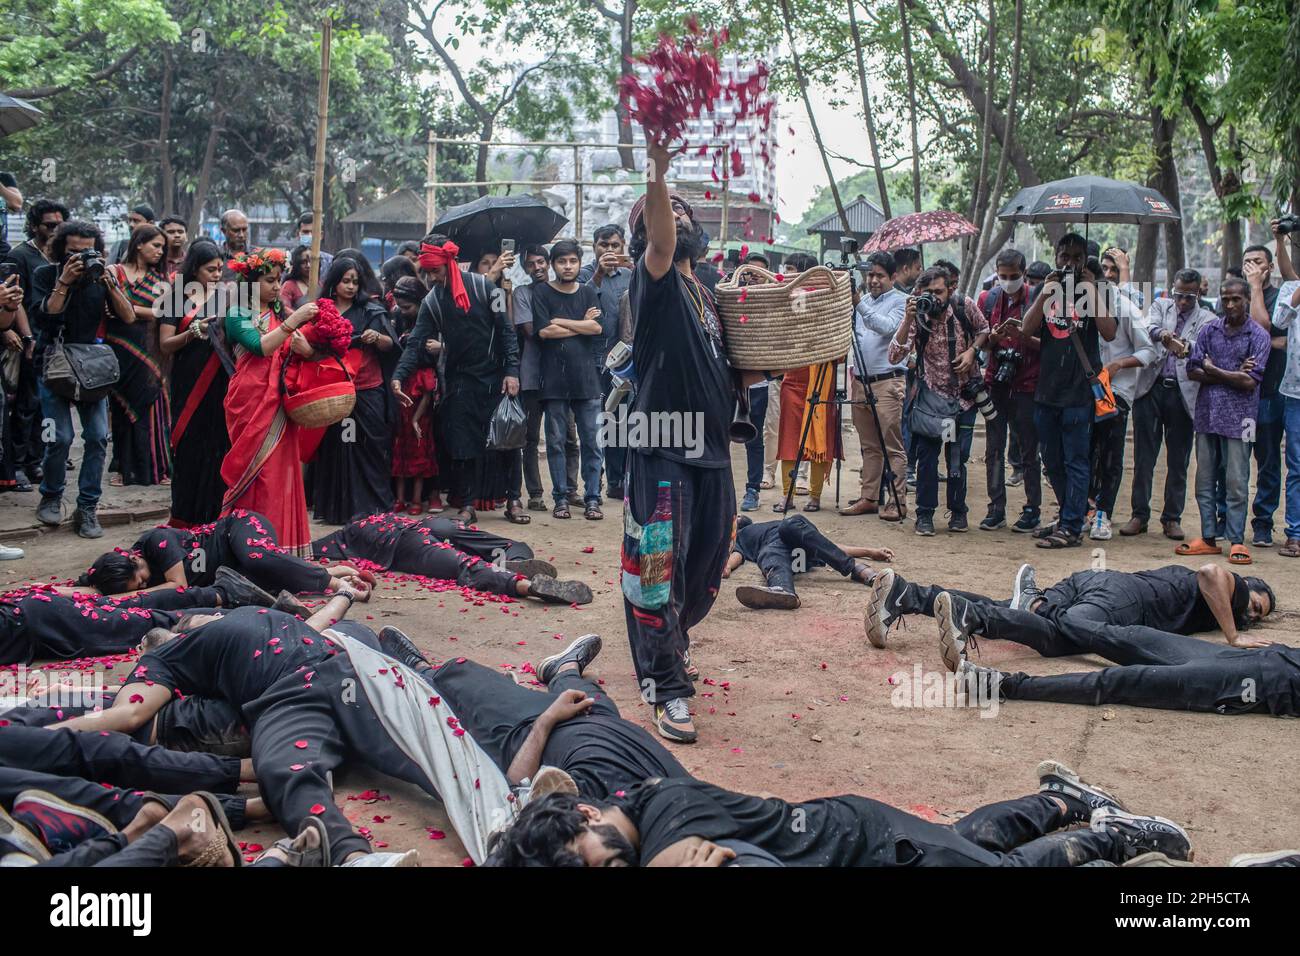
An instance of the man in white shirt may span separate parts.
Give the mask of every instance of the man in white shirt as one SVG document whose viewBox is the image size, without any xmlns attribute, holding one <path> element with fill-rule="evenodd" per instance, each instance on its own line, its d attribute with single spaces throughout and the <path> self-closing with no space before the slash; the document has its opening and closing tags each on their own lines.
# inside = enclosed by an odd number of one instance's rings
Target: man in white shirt
<svg viewBox="0 0 1300 956">
<path fill-rule="evenodd" d="M 1287 358 L 1285 371 L 1278 390 L 1286 402 L 1284 411 L 1286 475 L 1285 502 L 1286 543 L 1277 552 L 1284 557 L 1300 557 L 1300 322 L 1296 321 L 1300 313 L 1300 281 L 1290 280 L 1283 283 L 1278 293 L 1271 324 L 1287 333 Z"/>
<path fill-rule="evenodd" d="M 889 345 L 903 320 L 907 297 L 894 287 L 895 261 L 889 252 L 876 252 L 865 259 L 866 293 L 855 302 L 854 331 L 863 368 L 854 370 L 851 396 L 856 403 L 852 407 L 852 418 L 859 438 L 862 456 L 861 497 L 839 513 L 846 515 L 878 514 L 882 520 L 899 521 L 906 516 L 906 472 L 907 458 L 902 436 L 902 417 L 905 394 L 906 361 L 889 362 Z M 886 454 L 893 474 L 894 496 L 888 496 L 884 508 L 879 507 L 881 485 Z M 875 415 L 870 406 L 867 402 L 875 402 Z"/>
</svg>

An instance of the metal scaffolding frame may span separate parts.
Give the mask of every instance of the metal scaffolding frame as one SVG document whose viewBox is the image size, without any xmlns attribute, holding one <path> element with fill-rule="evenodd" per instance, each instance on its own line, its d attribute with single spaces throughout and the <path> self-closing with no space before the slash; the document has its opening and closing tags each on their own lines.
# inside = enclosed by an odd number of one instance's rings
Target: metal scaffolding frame
<svg viewBox="0 0 1300 956">
<path fill-rule="evenodd" d="M 631 144 L 565 141 L 487 141 L 440 137 L 430 131 L 427 144 L 425 193 L 426 207 L 426 231 L 431 231 L 437 217 L 436 188 L 442 186 L 484 187 L 505 186 L 550 187 L 571 185 L 575 191 L 572 225 L 575 239 L 581 244 L 589 243 L 583 228 L 583 188 L 590 186 L 609 186 L 611 181 L 584 179 L 581 151 L 585 149 L 631 149 L 644 152 L 646 148 L 643 144 Z M 439 181 L 437 174 L 438 146 L 536 148 L 572 149 L 574 158 L 574 180 L 521 180 Z M 693 149 L 703 146 L 722 149 L 721 181 L 670 179 L 672 185 L 716 186 L 721 192 L 721 229 L 717 242 L 725 247 L 729 217 L 730 195 L 730 143 L 694 144 Z M 646 180 L 624 180 L 625 185 L 645 186 Z"/>
</svg>

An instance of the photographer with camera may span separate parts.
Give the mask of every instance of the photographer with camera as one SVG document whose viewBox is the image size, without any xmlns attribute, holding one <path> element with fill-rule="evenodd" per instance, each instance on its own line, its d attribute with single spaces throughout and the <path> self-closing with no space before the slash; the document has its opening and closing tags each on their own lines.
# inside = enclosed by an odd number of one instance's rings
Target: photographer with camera
<svg viewBox="0 0 1300 956">
<path fill-rule="evenodd" d="M 964 296 L 952 301 L 949 272 L 936 265 L 922 272 L 905 306 L 903 321 L 890 343 L 887 358 L 892 363 L 902 362 L 915 346 L 917 357 L 917 390 L 910 413 L 911 432 L 917 448 L 915 533 L 926 537 L 934 534 L 933 515 L 938 503 L 938 465 L 940 453 L 947 445 L 947 504 L 950 514 L 948 530 L 955 533 L 968 531 L 966 496 L 967 476 L 966 463 L 971 452 L 977 393 L 988 399 L 979 372 L 977 354 L 989 341 L 988 321 L 973 301 Z"/>
<path fill-rule="evenodd" d="M 1099 284 L 1100 264 L 1087 256 L 1087 241 L 1078 233 L 1066 233 L 1056 245 L 1056 270 L 1046 278 L 1041 292 L 1025 314 L 1023 337 L 1040 339 L 1040 372 L 1035 394 L 1035 423 L 1049 480 L 1061 506 L 1057 523 L 1036 533 L 1040 548 L 1055 549 L 1079 546 L 1087 509 L 1091 475 L 1091 435 L 1099 391 L 1105 388 L 1101 370 L 1100 339 L 1114 340 L 1118 327 Z"/>
<path fill-rule="evenodd" d="M 38 520 L 49 525 L 60 524 L 68 456 L 73 440 L 72 411 L 76 406 L 85 450 L 78 475 L 79 489 L 73 523 L 78 535 L 95 539 L 103 535 L 96 513 L 101 494 L 108 432 L 107 396 L 91 401 L 80 401 L 64 397 L 51 389 L 49 377 L 51 357 L 68 346 L 97 344 L 102 340 L 103 328 L 110 314 L 127 324 L 135 320 L 134 308 L 105 264 L 103 237 L 97 226 L 87 221 L 74 220 L 61 224 L 50 245 L 50 263 L 37 269 L 33 276 L 34 324 L 38 332 L 35 356 L 40 378 L 38 386 L 43 418 L 55 424 L 55 437 L 45 447 Z"/>
<path fill-rule="evenodd" d="M 1041 521 L 1041 470 L 1038 463 L 1038 436 L 1034 421 L 1034 397 L 1039 376 L 1039 340 L 1021 338 L 1022 319 L 1034 297 L 1025 280 L 1026 258 L 1017 249 L 1005 249 L 995 259 L 996 283 L 979 297 L 979 305 L 991 328 L 988 363 L 984 377 L 998 415 L 986 423 L 985 463 L 989 501 L 987 514 L 979 526 L 981 530 L 995 530 L 1006 526 L 1006 482 L 1005 465 L 1008 437 L 1013 437 L 1020 456 L 1013 455 L 1013 465 L 1020 470 L 1027 503 L 1012 528 L 1017 533 L 1032 533 Z"/>
</svg>

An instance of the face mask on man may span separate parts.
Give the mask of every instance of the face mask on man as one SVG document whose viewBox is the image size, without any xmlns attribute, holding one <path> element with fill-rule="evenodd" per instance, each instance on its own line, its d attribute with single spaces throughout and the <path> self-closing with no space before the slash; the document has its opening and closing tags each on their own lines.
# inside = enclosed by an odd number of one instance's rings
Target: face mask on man
<svg viewBox="0 0 1300 956">
<path fill-rule="evenodd" d="M 1020 290 L 1024 284 L 1024 278 L 1021 276 L 1013 279 L 999 278 L 998 281 L 1001 288 L 1006 294 L 1014 294 Z"/>
<path fill-rule="evenodd" d="M 301 234 L 299 237 L 299 244 L 304 247 L 308 247 L 312 244 L 313 234 Z"/>
</svg>

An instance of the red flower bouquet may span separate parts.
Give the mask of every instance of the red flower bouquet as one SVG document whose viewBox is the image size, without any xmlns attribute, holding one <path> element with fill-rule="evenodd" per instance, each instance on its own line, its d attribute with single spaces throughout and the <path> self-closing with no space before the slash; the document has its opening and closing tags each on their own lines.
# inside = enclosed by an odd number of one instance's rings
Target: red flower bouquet
<svg viewBox="0 0 1300 956">
<path fill-rule="evenodd" d="M 284 269 L 288 264 L 288 257 L 282 249 L 270 248 L 238 253 L 228 261 L 227 267 L 246 280 L 253 280 L 274 269 Z"/>
<path fill-rule="evenodd" d="M 317 300 L 318 312 L 316 317 L 305 330 L 306 338 L 317 348 L 341 358 L 349 349 L 353 335 L 352 324 L 339 312 L 333 299 L 322 298 Z"/>
</svg>

